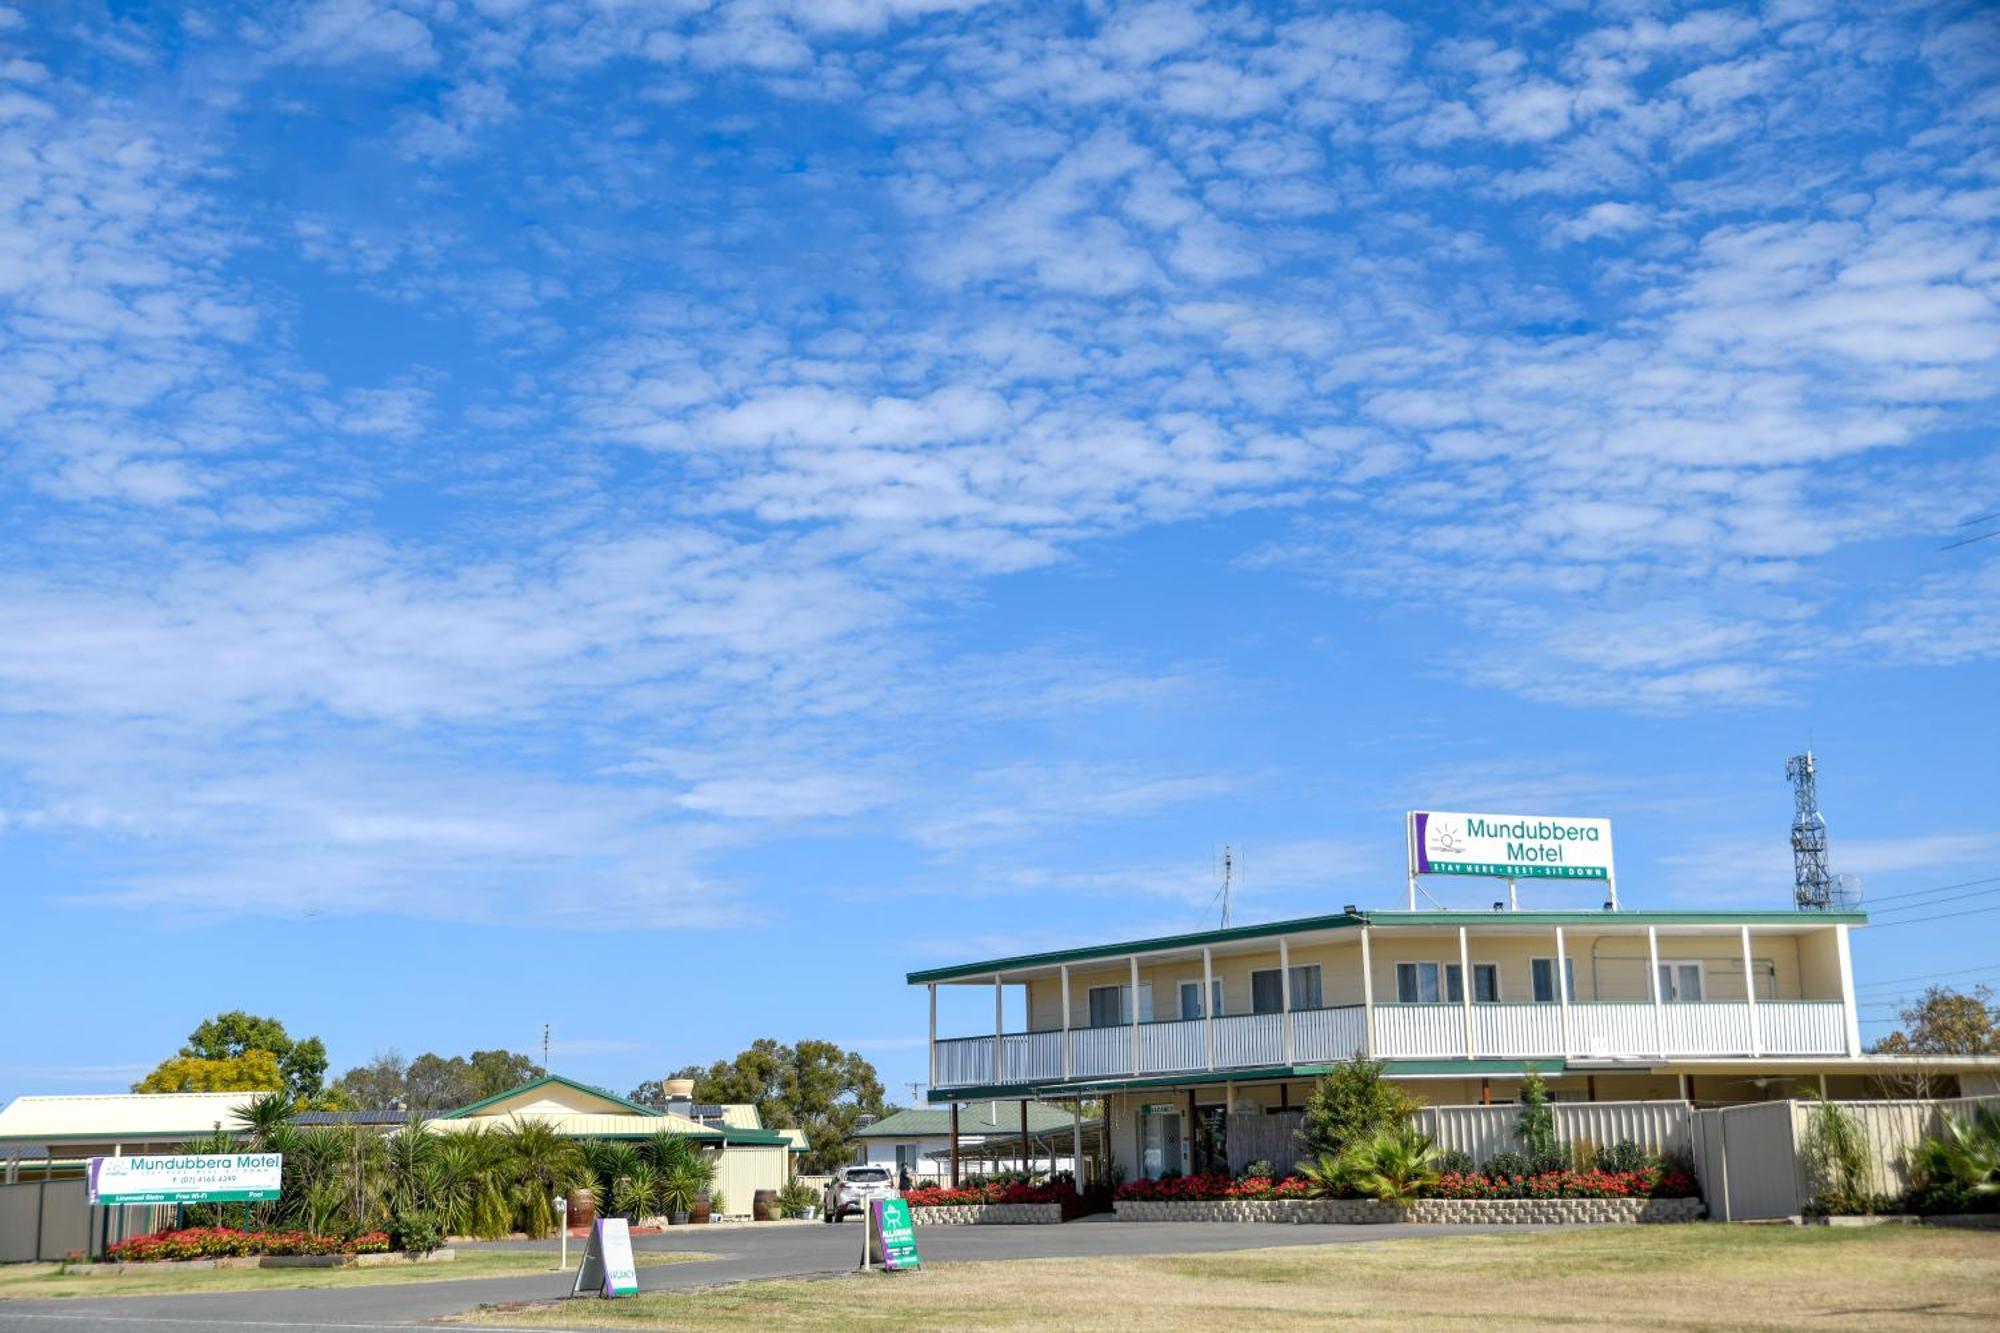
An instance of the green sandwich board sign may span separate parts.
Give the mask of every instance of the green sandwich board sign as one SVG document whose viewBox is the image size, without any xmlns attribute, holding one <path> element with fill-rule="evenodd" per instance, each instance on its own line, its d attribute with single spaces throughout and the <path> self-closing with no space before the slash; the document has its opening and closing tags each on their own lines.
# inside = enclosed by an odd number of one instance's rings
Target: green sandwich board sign
<svg viewBox="0 0 2000 1333">
<path fill-rule="evenodd" d="M 869 1238 L 870 1261 L 887 1272 L 920 1269 L 921 1261 L 909 1203 L 901 1197 L 871 1200 L 871 1234 Z"/>
<path fill-rule="evenodd" d="M 171 1204 L 263 1201 L 279 1198 L 282 1178 L 282 1154 L 272 1153 L 140 1155 L 89 1158 L 87 1169 L 87 1201 L 93 1205 Z"/>
</svg>

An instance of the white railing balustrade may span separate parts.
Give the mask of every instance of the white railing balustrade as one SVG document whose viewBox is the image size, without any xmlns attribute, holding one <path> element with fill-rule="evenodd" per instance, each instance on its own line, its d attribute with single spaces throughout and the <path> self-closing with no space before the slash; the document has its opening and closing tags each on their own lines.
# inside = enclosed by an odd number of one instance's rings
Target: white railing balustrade
<svg viewBox="0 0 2000 1333">
<path fill-rule="evenodd" d="M 1129 1075 L 1132 1069 L 1131 1032 L 1127 1024 L 1114 1027 L 1072 1029 L 1072 1077 L 1079 1078 Z"/>
<path fill-rule="evenodd" d="M 1216 1063 L 1219 1068 L 1270 1066 L 1283 1062 L 1282 1015 L 1273 1013 L 1258 1014 L 1219 1017 L 1214 1020 L 1216 1052 Z"/>
<path fill-rule="evenodd" d="M 1140 1073 L 1151 1074 L 1198 1070 L 1205 1067 L 1204 1023 L 1198 1020 L 1145 1023 L 1140 1026 Z"/>
<path fill-rule="evenodd" d="M 1464 1057 L 1466 1053 L 1462 1006 L 1455 1004 L 1398 1004 L 1377 1007 L 1377 1055 L 1389 1057 Z"/>
<path fill-rule="evenodd" d="M 1345 1061 L 1365 1051 L 1365 1010 L 1360 1006 L 1344 1006 L 1324 1009 L 1296 1011 L 1292 1014 L 1294 1025 L 1294 1058 L 1300 1063 Z"/>
<path fill-rule="evenodd" d="M 1748 1006 L 1742 1003 L 1700 1002 L 1663 1004 L 1661 1012 L 1666 1054 L 1672 1056 L 1725 1055 L 1749 1055 L 1751 1051 Z"/>
<path fill-rule="evenodd" d="M 1571 1050 L 1573 1055 L 1586 1058 L 1611 1058 L 1659 1053 L 1653 1005 L 1646 1003 L 1603 1002 L 1571 1005 Z"/>
<path fill-rule="evenodd" d="M 1846 1052 L 1845 1017 L 1841 1003 L 1806 1001 L 1758 1001 L 1757 1012 L 1763 1051 L 1769 1055 L 1840 1055 Z"/>
<path fill-rule="evenodd" d="M 1474 1055 L 1478 1057 L 1502 1057 L 1515 1058 L 1560 1057 L 1564 1052 L 1560 1006 L 1553 1004 L 1521 1003 L 1474 1004 L 1471 1009 Z"/>
</svg>

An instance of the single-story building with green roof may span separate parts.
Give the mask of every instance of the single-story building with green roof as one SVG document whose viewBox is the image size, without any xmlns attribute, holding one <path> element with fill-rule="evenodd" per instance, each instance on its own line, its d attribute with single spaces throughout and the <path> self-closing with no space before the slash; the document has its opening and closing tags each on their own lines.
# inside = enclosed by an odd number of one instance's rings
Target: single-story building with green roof
<svg viewBox="0 0 2000 1333">
<path fill-rule="evenodd" d="M 1100 1123 L 1095 1118 L 1083 1119 L 1075 1108 L 1033 1102 L 991 1101 L 969 1105 L 960 1112 L 957 1153 L 961 1169 L 977 1174 L 1011 1170 L 1074 1172 L 1079 1150 L 1087 1164 L 1094 1159 L 1100 1144 Z M 943 1107 L 898 1110 L 855 1130 L 849 1139 L 856 1163 L 880 1165 L 918 1177 L 949 1177 L 952 1153 L 951 1112 Z"/>
</svg>

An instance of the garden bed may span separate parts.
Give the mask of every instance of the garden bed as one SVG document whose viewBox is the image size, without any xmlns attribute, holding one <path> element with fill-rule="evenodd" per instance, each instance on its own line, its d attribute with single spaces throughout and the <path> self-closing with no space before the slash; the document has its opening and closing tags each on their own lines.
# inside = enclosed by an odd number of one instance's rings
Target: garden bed
<svg viewBox="0 0 2000 1333">
<path fill-rule="evenodd" d="M 1345 1225 L 1396 1223 L 1510 1225 L 1555 1224 L 1623 1224 L 1697 1221 L 1706 1211 L 1699 1198 L 1614 1198 L 1452 1199 L 1430 1198 L 1399 1204 L 1357 1199 L 1118 1200 L 1115 1211 L 1120 1220 L 1151 1222 L 1262 1222 Z"/>
<path fill-rule="evenodd" d="M 1064 1207 L 1059 1202 L 1040 1203 L 987 1203 L 912 1207 L 911 1212 L 915 1225 L 1000 1225 L 1049 1224 L 1064 1222 Z"/>
<path fill-rule="evenodd" d="M 71 1266 L 71 1271 L 87 1274 L 115 1275 L 124 1273 L 227 1270 L 364 1268 L 454 1262 L 457 1256 L 451 1248 L 444 1248 L 420 1256 L 398 1251 L 354 1254 L 230 1256 L 206 1259 L 109 1261 Z"/>
</svg>

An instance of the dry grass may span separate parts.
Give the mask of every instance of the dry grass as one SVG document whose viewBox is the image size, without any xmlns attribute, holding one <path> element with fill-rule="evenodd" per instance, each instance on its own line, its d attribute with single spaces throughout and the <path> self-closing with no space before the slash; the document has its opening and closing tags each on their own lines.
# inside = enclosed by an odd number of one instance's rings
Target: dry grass
<svg viewBox="0 0 2000 1333">
<path fill-rule="evenodd" d="M 81 1271 L 61 1272 L 56 1264 L 0 1265 L 0 1301 L 119 1296 L 150 1296 L 262 1290 L 287 1290 L 420 1283 L 553 1272 L 552 1254 L 518 1251 L 460 1251 L 452 1262 L 356 1268 L 217 1269 L 191 1270 L 166 1266 L 116 1274 Z M 682 1252 L 643 1252 L 635 1256 L 640 1267 L 705 1259 L 711 1256 Z M 572 1272 L 581 1247 L 572 1247 Z"/>
<path fill-rule="evenodd" d="M 920 1273 L 812 1281 L 767 1281 L 689 1292 L 654 1292 L 633 1299 L 491 1309 L 469 1319 L 518 1326 L 698 1329 L 1126 1329 L 1161 1330 L 1375 1328 L 1539 1326 L 1726 1329 L 2000 1327 L 2000 1233 L 1900 1227 L 1862 1230 L 1687 1226 L 1485 1235 L 1241 1251 L 1229 1254 L 951 1264 Z"/>
</svg>

